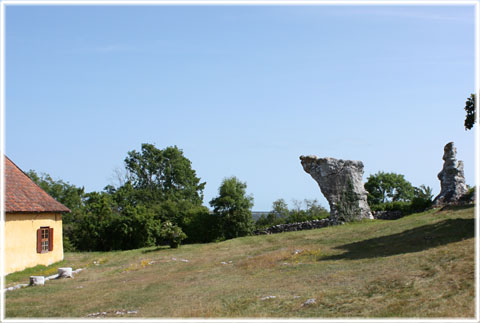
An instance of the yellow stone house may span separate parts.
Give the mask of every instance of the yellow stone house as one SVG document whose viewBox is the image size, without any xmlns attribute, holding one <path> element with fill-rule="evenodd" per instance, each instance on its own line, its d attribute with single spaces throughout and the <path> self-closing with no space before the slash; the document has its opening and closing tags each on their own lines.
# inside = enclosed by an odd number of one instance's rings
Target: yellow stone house
<svg viewBox="0 0 480 323">
<path fill-rule="evenodd" d="M 55 200 L 36 184 L 17 166 L 5 155 L 5 230 L 4 261 L 4 273 L 7 274 L 40 264 L 47 265 L 63 260 L 63 252 L 62 213 L 70 211 L 67 207 Z"/>
</svg>

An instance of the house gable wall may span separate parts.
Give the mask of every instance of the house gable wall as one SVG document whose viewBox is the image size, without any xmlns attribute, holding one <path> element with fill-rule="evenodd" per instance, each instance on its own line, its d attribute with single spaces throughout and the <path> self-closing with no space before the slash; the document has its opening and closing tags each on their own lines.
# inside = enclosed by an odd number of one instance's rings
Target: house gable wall
<svg viewBox="0 0 480 323">
<path fill-rule="evenodd" d="M 5 213 L 5 247 L 4 254 L 5 274 L 10 273 L 39 265 L 43 265 L 47 266 L 55 262 L 63 260 L 62 217 L 61 213 Z M 37 230 L 41 227 L 49 227 L 54 229 L 53 242 L 53 250 L 46 253 L 37 253 Z"/>
</svg>

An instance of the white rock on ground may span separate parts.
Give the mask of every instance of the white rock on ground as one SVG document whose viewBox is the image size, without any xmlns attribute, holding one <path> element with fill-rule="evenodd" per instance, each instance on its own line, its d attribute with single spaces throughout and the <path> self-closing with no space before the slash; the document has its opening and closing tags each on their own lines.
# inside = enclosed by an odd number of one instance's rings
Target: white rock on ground
<svg viewBox="0 0 480 323">
<path fill-rule="evenodd" d="M 30 279 L 30 284 L 20 284 L 6 288 L 4 290 L 5 292 L 15 290 L 23 287 L 30 286 L 40 285 L 44 285 L 45 281 L 51 280 L 54 279 L 61 278 L 59 274 L 53 274 L 55 275 L 47 276 L 48 277 L 40 276 L 31 276 Z M 43 277 L 43 284 L 41 283 L 32 283 L 32 277 Z M 72 272 L 72 274 L 76 274 L 83 270 L 85 268 L 80 268 Z M 35 281 L 39 280 L 40 282 L 41 278 L 34 278 Z"/>
<path fill-rule="evenodd" d="M 53 274 L 55 275 L 48 276 L 44 279 L 47 281 L 48 280 L 57 279 L 59 276 L 59 274 Z"/>
<path fill-rule="evenodd" d="M 302 306 L 306 306 L 311 305 L 316 303 L 316 299 L 314 298 L 310 299 L 308 299 L 308 300 L 304 302 Z"/>
<path fill-rule="evenodd" d="M 39 285 L 44 285 L 45 283 L 45 277 L 43 276 L 30 276 L 30 285 L 34 286 Z"/>
<path fill-rule="evenodd" d="M 72 268 L 70 267 L 64 267 L 62 268 L 58 268 L 58 272 L 59 278 L 73 278 Z"/>
</svg>

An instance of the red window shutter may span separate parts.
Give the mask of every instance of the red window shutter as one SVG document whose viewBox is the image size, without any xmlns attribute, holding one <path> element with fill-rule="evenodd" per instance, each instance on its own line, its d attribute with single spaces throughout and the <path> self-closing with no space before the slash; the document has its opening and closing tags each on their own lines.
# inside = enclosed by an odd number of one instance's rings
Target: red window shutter
<svg viewBox="0 0 480 323">
<path fill-rule="evenodd" d="M 53 242 L 54 238 L 53 233 L 53 228 L 49 228 L 49 241 L 48 239 L 49 245 L 48 250 L 51 251 L 53 250 Z"/>
<path fill-rule="evenodd" d="M 42 252 L 41 237 L 41 229 L 37 229 L 37 253 L 41 253 Z"/>
</svg>

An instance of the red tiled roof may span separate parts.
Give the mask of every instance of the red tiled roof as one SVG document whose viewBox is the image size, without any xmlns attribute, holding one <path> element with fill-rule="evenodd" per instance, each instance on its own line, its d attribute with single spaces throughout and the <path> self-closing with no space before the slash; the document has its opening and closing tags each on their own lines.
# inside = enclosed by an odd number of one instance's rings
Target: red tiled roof
<svg viewBox="0 0 480 323">
<path fill-rule="evenodd" d="M 62 204 L 57 201 L 48 194 L 34 182 L 17 166 L 7 157 L 5 155 L 5 167 L 4 171 L 5 175 L 5 212 L 14 213 L 22 213 L 51 212 L 55 213 L 60 212 L 70 212 L 70 210 Z"/>
</svg>

